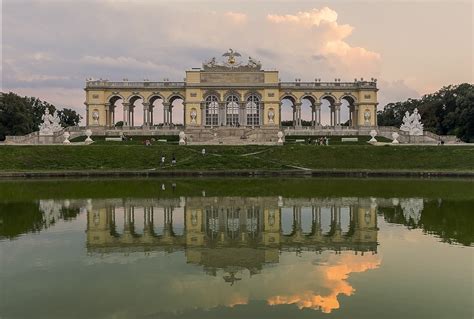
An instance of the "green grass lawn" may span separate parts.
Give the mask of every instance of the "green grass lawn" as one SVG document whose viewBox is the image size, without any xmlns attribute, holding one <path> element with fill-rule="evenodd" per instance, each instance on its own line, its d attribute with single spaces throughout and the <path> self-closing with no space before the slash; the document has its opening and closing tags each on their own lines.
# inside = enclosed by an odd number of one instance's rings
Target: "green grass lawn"
<svg viewBox="0 0 474 319">
<path fill-rule="evenodd" d="M 141 145 L 137 140 L 137 144 L 123 144 L 100 142 L 85 146 L 0 146 L 0 171 L 90 170 L 131 170 L 156 169 L 171 170 L 226 170 L 265 169 L 271 170 L 290 169 L 297 167 L 328 170 L 339 169 L 404 170 L 474 171 L 474 146 L 393 146 L 347 145 L 320 146 L 299 144 L 287 144 L 283 146 L 206 146 L 206 156 L 201 155 L 202 146 L 183 146 L 157 143 L 148 147 Z M 166 165 L 161 169 L 159 163 L 162 154 L 166 155 Z M 177 165 L 172 167 L 170 163 L 172 155 L 176 155 Z"/>
</svg>

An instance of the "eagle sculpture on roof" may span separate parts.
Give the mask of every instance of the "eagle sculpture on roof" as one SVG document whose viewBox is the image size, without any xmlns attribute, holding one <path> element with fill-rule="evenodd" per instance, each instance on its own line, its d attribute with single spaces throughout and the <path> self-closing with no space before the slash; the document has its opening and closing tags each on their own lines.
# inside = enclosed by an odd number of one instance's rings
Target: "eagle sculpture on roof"
<svg viewBox="0 0 474 319">
<path fill-rule="evenodd" d="M 228 58 L 227 63 L 231 65 L 233 65 L 237 62 L 236 61 L 235 57 L 241 57 L 241 54 L 237 52 L 230 48 L 227 52 L 222 55 L 223 56 Z"/>
</svg>

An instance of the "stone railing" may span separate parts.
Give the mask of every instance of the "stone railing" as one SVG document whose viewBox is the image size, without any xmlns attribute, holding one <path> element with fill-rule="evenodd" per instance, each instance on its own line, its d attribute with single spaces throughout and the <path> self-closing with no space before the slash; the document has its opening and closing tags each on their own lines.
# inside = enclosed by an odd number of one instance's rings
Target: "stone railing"
<svg viewBox="0 0 474 319">
<path fill-rule="evenodd" d="M 86 88 L 165 88 L 169 87 L 178 88 L 185 88 L 185 82 L 174 82 L 164 81 L 160 82 L 140 81 L 117 81 L 100 80 L 96 81 L 86 81 Z"/>
<path fill-rule="evenodd" d="M 39 136 L 39 131 L 37 131 L 25 135 L 19 136 L 6 136 L 5 139 L 5 144 L 21 144 Z"/>
<path fill-rule="evenodd" d="M 187 84 L 184 82 L 178 82 L 162 81 L 158 82 L 154 81 L 119 81 L 98 80 L 94 81 L 86 81 L 86 88 L 140 88 L 185 88 Z M 279 82 L 278 85 L 284 89 L 307 88 L 311 88 L 336 89 L 340 88 L 349 89 L 376 89 L 377 87 L 376 82 L 372 81 L 342 82 L 303 82 L 295 81 L 293 82 Z M 264 83 L 260 83 L 257 85 L 261 85 Z M 195 84 L 190 85 L 195 87 Z M 209 85 L 211 84 L 207 83 L 205 84 Z M 224 85 L 221 82 L 220 85 Z"/>
<path fill-rule="evenodd" d="M 376 82 L 361 81 L 353 82 L 302 82 L 297 81 L 293 82 L 280 82 L 280 87 L 286 89 L 286 88 L 290 89 L 299 88 L 299 87 L 304 88 L 325 88 L 336 89 L 340 88 L 357 89 L 364 88 L 373 89 L 377 89 Z"/>
</svg>

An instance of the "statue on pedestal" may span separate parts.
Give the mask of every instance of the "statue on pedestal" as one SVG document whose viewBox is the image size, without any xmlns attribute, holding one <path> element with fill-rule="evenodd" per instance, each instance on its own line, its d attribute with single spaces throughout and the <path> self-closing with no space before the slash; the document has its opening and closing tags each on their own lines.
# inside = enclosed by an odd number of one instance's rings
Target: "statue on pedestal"
<svg viewBox="0 0 474 319">
<path fill-rule="evenodd" d="M 421 122 L 421 116 L 418 112 L 418 110 L 416 107 L 411 115 L 408 111 L 407 111 L 404 116 L 402 125 L 400 126 L 400 130 L 404 131 L 409 133 L 409 135 L 419 136 L 423 135 L 423 125 Z"/>
<path fill-rule="evenodd" d="M 60 120 L 56 110 L 54 114 L 50 114 L 48 107 L 47 109 L 46 107 L 44 115 L 42 116 L 42 120 L 43 122 L 39 125 L 40 135 L 52 135 L 57 132 L 61 131 L 63 129 L 61 125 L 60 124 Z"/>
</svg>

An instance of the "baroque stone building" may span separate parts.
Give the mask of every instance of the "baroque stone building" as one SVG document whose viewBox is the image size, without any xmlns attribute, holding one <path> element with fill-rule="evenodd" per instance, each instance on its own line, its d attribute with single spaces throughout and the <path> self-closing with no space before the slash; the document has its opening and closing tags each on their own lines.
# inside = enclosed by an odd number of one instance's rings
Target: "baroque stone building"
<svg viewBox="0 0 474 319">
<path fill-rule="evenodd" d="M 184 126 L 207 128 L 231 126 L 260 128 L 269 127 L 279 127 L 281 123 L 281 102 L 286 99 L 290 101 L 293 109 L 293 126 L 297 128 L 302 126 L 302 100 L 309 100 L 311 111 L 311 126 L 315 128 L 321 126 L 321 107 L 323 100 L 328 100 L 331 113 L 330 126 L 341 126 L 340 106 L 343 100 L 348 101 L 350 112 L 349 125 L 353 127 L 367 126 L 372 127 L 376 126 L 377 87 L 375 80 L 369 81 L 339 82 L 321 82 L 317 79 L 313 82 L 280 82 L 278 71 L 267 71 L 262 69 L 260 63 L 249 57 L 248 63 L 244 64 L 238 61 L 239 53 L 229 50 L 224 56 L 228 59 L 222 63 L 218 63 L 215 58 L 203 64 L 202 68 L 194 68 L 187 71 L 184 82 L 153 82 L 149 81 L 135 82 L 128 81 L 114 82 L 106 80 L 87 80 L 85 89 L 86 93 L 87 126 L 111 127 L 116 123 L 116 102 L 122 100 L 124 127 L 134 127 L 135 112 L 143 112 L 143 128 L 161 124 L 166 127 L 173 124 L 173 102 L 178 99 L 182 100 L 184 105 Z M 163 123 L 158 123 L 153 123 L 153 114 L 156 100 L 163 101 Z M 139 99 L 144 107 L 137 110 L 136 103 Z"/>
</svg>

